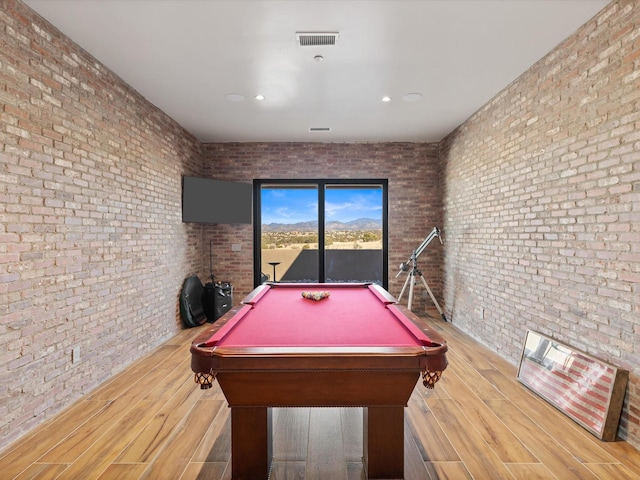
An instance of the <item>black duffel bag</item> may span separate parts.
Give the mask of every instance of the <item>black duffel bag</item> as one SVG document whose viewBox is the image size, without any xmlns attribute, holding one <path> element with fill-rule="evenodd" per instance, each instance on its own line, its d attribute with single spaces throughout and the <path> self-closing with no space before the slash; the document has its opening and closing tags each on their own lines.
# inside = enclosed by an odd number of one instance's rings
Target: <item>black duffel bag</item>
<svg viewBox="0 0 640 480">
<path fill-rule="evenodd" d="M 203 304 L 204 287 L 198 276 L 193 275 L 186 278 L 183 285 L 180 297 L 180 311 L 182 320 L 185 326 L 189 328 L 198 326 L 204 324 L 207 320 Z"/>
</svg>

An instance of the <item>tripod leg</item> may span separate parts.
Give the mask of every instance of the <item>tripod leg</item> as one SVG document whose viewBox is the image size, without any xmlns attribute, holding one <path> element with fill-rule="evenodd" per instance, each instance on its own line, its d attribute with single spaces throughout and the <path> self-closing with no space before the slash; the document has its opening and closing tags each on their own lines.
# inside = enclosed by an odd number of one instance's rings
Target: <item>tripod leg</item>
<svg viewBox="0 0 640 480">
<path fill-rule="evenodd" d="M 415 281 L 415 277 L 413 272 L 411 272 L 409 276 L 410 280 L 410 285 L 408 303 L 408 309 L 411 311 L 413 298 Z"/>
<path fill-rule="evenodd" d="M 447 321 L 445 315 L 439 305 L 435 297 L 432 292 L 423 276 L 421 274 L 420 278 L 430 297 L 437 309 L 442 318 L 445 322 Z"/>
<path fill-rule="evenodd" d="M 400 302 L 403 295 L 405 291 L 409 281 L 410 281 L 411 275 L 409 272 L 405 281 L 401 291 L 397 299 L 398 303 Z"/>
</svg>

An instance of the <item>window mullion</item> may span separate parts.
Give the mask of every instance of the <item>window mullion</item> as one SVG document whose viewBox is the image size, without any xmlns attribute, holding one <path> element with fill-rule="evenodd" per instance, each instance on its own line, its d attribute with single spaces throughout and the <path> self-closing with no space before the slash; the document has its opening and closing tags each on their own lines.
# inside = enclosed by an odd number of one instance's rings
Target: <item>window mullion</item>
<svg viewBox="0 0 640 480">
<path fill-rule="evenodd" d="M 323 283 L 326 281 L 325 272 L 325 194 L 325 186 L 324 182 L 320 182 L 317 184 L 318 194 L 318 251 L 319 281 Z"/>
</svg>

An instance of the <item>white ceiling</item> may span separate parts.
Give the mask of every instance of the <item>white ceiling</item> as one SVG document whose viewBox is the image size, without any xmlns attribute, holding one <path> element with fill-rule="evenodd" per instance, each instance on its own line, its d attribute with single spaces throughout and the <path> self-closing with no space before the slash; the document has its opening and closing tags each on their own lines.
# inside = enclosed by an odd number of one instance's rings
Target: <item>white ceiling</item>
<svg viewBox="0 0 640 480">
<path fill-rule="evenodd" d="M 602 9 L 609 0 L 203 0 L 23 0 L 30 6 L 203 142 L 337 142 L 438 141 Z M 298 32 L 340 32 L 336 47 L 299 47 L 294 34 Z M 408 93 L 422 93 L 420 101 L 406 102 L 401 98 Z M 244 96 L 244 101 L 230 102 L 224 97 L 230 93 Z M 330 127 L 330 132 L 308 132 L 315 127 Z M 267 97 L 260 102 L 253 98 L 259 93 Z M 325 57 L 323 62 L 314 61 L 316 54 Z M 391 97 L 391 102 L 381 102 L 383 96 Z"/>
</svg>

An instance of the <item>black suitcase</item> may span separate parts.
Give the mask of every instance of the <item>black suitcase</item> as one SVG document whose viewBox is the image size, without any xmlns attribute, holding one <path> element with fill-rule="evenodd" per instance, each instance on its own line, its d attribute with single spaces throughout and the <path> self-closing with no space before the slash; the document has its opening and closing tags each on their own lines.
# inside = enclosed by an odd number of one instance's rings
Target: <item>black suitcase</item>
<svg viewBox="0 0 640 480">
<path fill-rule="evenodd" d="M 216 315 L 216 286 L 211 282 L 209 282 L 204 285 L 203 300 L 203 305 L 206 318 L 208 322 L 212 323 L 218 318 Z"/>
<path fill-rule="evenodd" d="M 233 305 L 232 285 L 227 282 L 220 282 L 215 285 L 215 318 L 218 319 L 228 311 L 230 310 Z"/>
<path fill-rule="evenodd" d="M 203 305 L 206 316 L 208 322 L 212 323 L 226 313 L 232 306 L 232 286 L 227 282 L 219 282 L 215 284 L 211 282 L 204 285 L 203 301 Z"/>
</svg>

